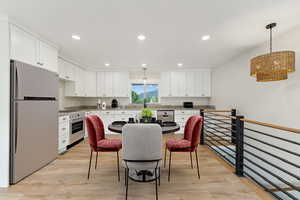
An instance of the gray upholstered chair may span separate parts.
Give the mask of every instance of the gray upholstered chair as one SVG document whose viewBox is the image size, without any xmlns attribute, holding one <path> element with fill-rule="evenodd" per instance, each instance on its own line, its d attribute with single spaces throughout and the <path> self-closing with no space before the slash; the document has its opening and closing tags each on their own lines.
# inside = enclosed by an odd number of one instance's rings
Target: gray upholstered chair
<svg viewBox="0 0 300 200">
<path fill-rule="evenodd" d="M 125 170 L 126 200 L 128 195 L 128 183 L 129 175 L 132 180 L 140 182 L 146 182 L 155 181 L 156 189 L 156 199 L 158 199 L 157 182 L 160 184 L 160 163 L 162 156 L 162 131 L 161 127 L 157 124 L 128 124 L 123 127 L 122 131 L 123 153 L 123 165 L 125 168 Z"/>
</svg>

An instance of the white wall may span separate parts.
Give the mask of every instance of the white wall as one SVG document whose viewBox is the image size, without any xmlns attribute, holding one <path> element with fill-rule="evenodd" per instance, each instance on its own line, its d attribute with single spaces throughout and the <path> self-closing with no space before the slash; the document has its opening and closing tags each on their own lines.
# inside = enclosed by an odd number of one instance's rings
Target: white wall
<svg viewBox="0 0 300 200">
<path fill-rule="evenodd" d="M 9 175 L 9 115 L 9 107 L 10 109 L 9 102 L 10 97 L 9 88 L 10 82 L 9 76 L 10 78 L 9 61 L 9 30 L 8 21 L 7 17 L 0 14 L 0 72 L 0 89 L 1 93 L 0 104 L 0 161 L 0 187 L 8 187 Z"/>
<path fill-rule="evenodd" d="M 212 97 L 210 103 L 221 109 L 226 108 L 236 108 L 237 110 L 248 118 L 287 126 L 296 128 L 300 128 L 300 125 L 298 116 L 300 112 L 300 106 L 299 102 L 300 98 L 300 26 L 279 37 L 275 38 L 274 43 L 274 50 L 292 50 L 296 51 L 296 72 L 289 75 L 288 80 L 273 82 L 258 83 L 254 78 L 250 77 L 250 59 L 256 55 L 267 53 L 268 49 L 268 43 L 263 44 L 247 53 L 240 56 L 228 63 L 213 69 L 212 74 Z"/>
<path fill-rule="evenodd" d="M 228 63 L 214 69 L 212 73 L 212 96 L 210 104 L 215 105 L 217 109 L 236 108 L 238 112 L 243 115 L 248 119 L 281 125 L 300 129 L 300 67 L 300 26 L 288 32 L 275 38 L 274 43 L 274 50 L 292 50 L 296 51 L 296 72 L 289 75 L 288 80 L 276 82 L 270 82 L 260 83 L 256 82 L 255 78 L 250 77 L 250 59 L 256 55 L 267 53 L 268 49 L 268 43 L 263 44 L 252 50 L 237 57 Z M 300 152 L 299 146 L 271 139 L 252 132 L 246 132 L 250 135 L 268 142 L 296 152 Z M 254 146 L 259 146 L 263 148 L 300 165 L 300 161 L 299 157 L 293 156 L 273 149 L 256 142 Z M 277 130 L 262 128 L 270 133 L 288 139 L 300 142 L 300 134 L 277 132 Z M 268 157 L 267 159 L 283 166 L 286 169 L 300 175 L 300 170 L 289 166 L 287 166 L 275 159 Z M 280 174 L 293 182 L 297 181 Z M 266 156 L 257 152 L 257 155 Z M 262 129 L 261 127 L 254 127 L 257 129 Z M 280 172 L 274 170 L 274 172 L 279 174 Z M 254 141 L 247 140 L 249 143 Z M 249 124 L 244 125 L 249 127 Z"/>
</svg>

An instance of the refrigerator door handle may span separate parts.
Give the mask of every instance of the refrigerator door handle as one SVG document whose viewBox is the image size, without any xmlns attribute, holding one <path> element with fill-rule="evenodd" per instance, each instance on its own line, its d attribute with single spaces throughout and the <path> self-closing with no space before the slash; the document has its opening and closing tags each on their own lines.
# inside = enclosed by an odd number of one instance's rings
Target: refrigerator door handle
<svg viewBox="0 0 300 200">
<path fill-rule="evenodd" d="M 18 104 L 16 101 L 15 106 L 15 131 L 14 129 L 15 135 L 15 155 L 17 151 L 18 137 Z"/>
<path fill-rule="evenodd" d="M 19 91 L 18 87 L 19 89 L 18 80 L 18 69 L 16 66 L 15 76 L 16 80 L 15 81 L 15 97 L 18 98 L 19 98 L 18 93 L 18 89 Z"/>
</svg>

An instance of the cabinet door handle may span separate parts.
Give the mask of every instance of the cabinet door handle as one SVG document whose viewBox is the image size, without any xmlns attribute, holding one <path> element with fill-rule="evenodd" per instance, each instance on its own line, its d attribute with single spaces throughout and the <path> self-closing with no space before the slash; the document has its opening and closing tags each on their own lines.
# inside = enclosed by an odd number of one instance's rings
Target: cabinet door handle
<svg viewBox="0 0 300 200">
<path fill-rule="evenodd" d="M 62 128 L 62 130 L 66 130 L 66 128 Z"/>
</svg>

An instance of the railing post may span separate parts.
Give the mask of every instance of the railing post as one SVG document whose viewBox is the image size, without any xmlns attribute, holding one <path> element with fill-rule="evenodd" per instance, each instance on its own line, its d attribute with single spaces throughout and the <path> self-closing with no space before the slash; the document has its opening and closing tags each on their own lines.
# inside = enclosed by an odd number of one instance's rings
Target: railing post
<svg viewBox="0 0 300 200">
<path fill-rule="evenodd" d="M 244 152 L 244 121 L 240 120 L 245 117 L 241 116 L 236 116 L 236 159 L 235 161 L 236 175 L 241 177 L 244 176 L 243 170 Z"/>
<path fill-rule="evenodd" d="M 236 121 L 235 119 L 231 119 L 231 137 L 232 135 L 231 142 L 234 144 L 236 144 L 236 139 L 235 141 L 236 133 L 236 127 L 235 125 Z M 231 116 L 236 116 L 236 109 L 232 109 L 231 112 Z"/>
<path fill-rule="evenodd" d="M 204 109 L 200 109 L 200 114 L 203 119 L 201 130 L 200 137 L 200 145 L 204 145 L 205 143 L 204 139 L 205 141 L 204 131 Z"/>
</svg>

